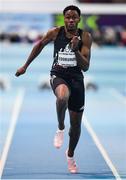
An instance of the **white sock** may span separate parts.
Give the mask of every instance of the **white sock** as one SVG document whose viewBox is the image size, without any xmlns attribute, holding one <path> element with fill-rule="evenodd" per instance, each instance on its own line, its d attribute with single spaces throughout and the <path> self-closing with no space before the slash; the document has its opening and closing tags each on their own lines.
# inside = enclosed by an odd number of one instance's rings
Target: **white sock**
<svg viewBox="0 0 126 180">
<path fill-rule="evenodd" d="M 63 130 L 58 129 L 57 132 L 64 132 L 64 128 Z"/>
</svg>

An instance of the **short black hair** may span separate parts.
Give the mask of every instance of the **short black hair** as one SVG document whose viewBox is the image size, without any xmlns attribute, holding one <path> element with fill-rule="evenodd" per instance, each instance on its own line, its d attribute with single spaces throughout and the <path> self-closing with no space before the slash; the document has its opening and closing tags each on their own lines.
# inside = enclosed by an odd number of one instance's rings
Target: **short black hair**
<svg viewBox="0 0 126 180">
<path fill-rule="evenodd" d="M 80 10 L 77 6 L 71 5 L 67 6 L 63 11 L 63 15 L 65 15 L 66 11 L 70 10 L 74 10 L 77 11 L 77 12 L 80 18 L 81 12 Z"/>
</svg>

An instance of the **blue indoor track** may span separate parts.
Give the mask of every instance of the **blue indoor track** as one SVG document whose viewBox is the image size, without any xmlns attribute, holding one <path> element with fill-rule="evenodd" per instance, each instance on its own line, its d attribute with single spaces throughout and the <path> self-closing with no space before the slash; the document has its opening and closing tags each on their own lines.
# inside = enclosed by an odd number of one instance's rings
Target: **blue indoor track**
<svg viewBox="0 0 126 180">
<path fill-rule="evenodd" d="M 53 59 L 52 60 L 53 50 L 52 45 L 48 45 L 27 70 L 26 74 L 18 78 L 14 76 L 17 69 L 24 63 L 32 48 L 32 45 L 21 45 L 17 44 L 13 45 L 1 44 L 0 71 L 0 76 L 6 78 L 6 83 L 10 84 L 6 90 L 0 89 L 0 153 L 1 159 L 0 163 L 1 179 L 76 179 L 93 180 L 100 179 L 117 180 L 126 179 L 126 49 L 122 47 L 110 47 L 92 48 L 92 52 L 90 70 L 85 73 L 85 83 L 89 85 L 89 82 L 96 87 L 89 86 L 86 89 L 86 95 L 85 112 L 83 117 L 81 138 L 75 152 L 75 158 L 79 167 L 79 173 L 75 174 L 70 174 L 67 169 L 67 164 L 65 154 L 68 144 L 69 119 L 68 112 L 66 113 L 65 124 L 65 137 L 63 146 L 57 150 L 53 145 L 53 140 L 57 126 L 57 119 L 55 105 L 55 97 L 51 89 L 41 89 L 39 85 L 49 81 L 49 73 Z"/>
</svg>

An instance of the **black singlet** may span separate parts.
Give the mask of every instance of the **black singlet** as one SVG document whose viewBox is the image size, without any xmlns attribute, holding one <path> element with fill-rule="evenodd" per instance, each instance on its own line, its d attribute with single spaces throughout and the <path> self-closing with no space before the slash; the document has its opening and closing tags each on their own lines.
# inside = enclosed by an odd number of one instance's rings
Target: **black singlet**
<svg viewBox="0 0 126 180">
<path fill-rule="evenodd" d="M 76 78 L 83 79 L 83 74 L 81 68 L 77 66 L 77 63 L 76 58 L 74 53 L 71 49 L 69 45 L 70 45 L 70 43 L 71 39 L 66 37 L 66 35 L 65 30 L 63 25 L 60 29 L 56 39 L 54 42 L 54 59 L 51 71 L 51 75 L 56 75 L 60 77 Z M 81 36 L 83 31 L 80 29 L 78 29 L 78 37 L 80 38 L 79 45 L 79 50 L 81 50 L 82 44 Z"/>
</svg>

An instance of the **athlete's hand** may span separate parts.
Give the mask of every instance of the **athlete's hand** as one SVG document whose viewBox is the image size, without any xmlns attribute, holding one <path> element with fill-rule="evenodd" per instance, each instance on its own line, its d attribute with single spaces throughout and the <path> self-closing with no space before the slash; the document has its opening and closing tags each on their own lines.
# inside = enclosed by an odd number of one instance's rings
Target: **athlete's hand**
<svg viewBox="0 0 126 180">
<path fill-rule="evenodd" d="M 71 48 L 73 51 L 77 51 L 79 47 L 78 44 L 79 44 L 79 40 L 78 36 L 74 36 L 71 41 L 70 44 L 71 44 Z"/>
<path fill-rule="evenodd" d="M 17 75 L 17 77 L 25 73 L 26 72 L 26 68 L 23 66 L 20 68 L 19 68 L 15 74 L 16 77 Z"/>
</svg>

